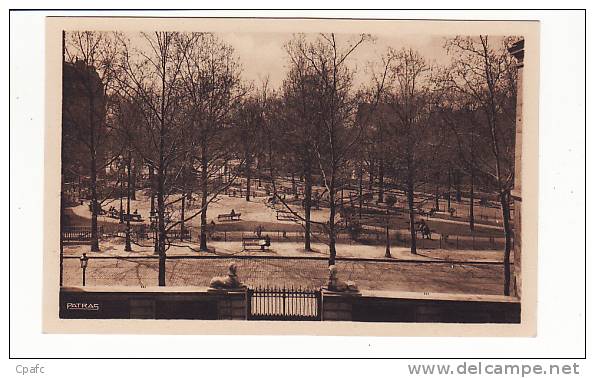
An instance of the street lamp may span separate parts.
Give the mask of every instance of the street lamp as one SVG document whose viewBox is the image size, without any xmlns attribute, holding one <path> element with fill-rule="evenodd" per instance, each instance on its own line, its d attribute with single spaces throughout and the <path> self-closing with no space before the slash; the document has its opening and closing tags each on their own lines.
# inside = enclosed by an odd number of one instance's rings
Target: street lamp
<svg viewBox="0 0 595 378">
<path fill-rule="evenodd" d="M 87 256 L 84 252 L 80 258 L 80 263 L 82 271 L 82 286 L 85 286 L 86 270 L 88 263 L 89 258 Z"/>
</svg>

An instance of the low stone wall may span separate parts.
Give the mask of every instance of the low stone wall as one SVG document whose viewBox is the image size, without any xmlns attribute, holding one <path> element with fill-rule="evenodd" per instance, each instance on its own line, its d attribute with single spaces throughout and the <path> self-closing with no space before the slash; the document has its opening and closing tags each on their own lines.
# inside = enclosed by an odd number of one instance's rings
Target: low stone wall
<svg viewBox="0 0 595 378">
<path fill-rule="evenodd" d="M 198 287 L 193 288 L 185 287 L 147 288 L 113 287 L 71 288 L 65 287 L 60 290 L 60 317 L 64 319 L 191 319 L 214 320 L 248 320 L 247 290 L 243 289 L 239 290 L 217 290 Z M 475 323 L 520 323 L 521 309 L 519 299 L 502 296 L 366 291 L 354 293 L 340 293 L 322 290 L 320 308 L 322 321 L 399 322 Z"/>
<path fill-rule="evenodd" d="M 98 288 L 71 288 L 65 287 L 60 290 L 60 317 L 64 319 L 198 319 L 205 320 L 228 319 L 246 319 L 244 311 L 240 317 L 235 310 L 230 312 L 230 308 L 245 307 L 245 293 L 237 293 L 229 294 L 221 292 L 211 292 L 206 288 L 132 288 L 128 287 L 116 288 L 112 287 Z"/>
<path fill-rule="evenodd" d="M 430 293 L 413 293 L 372 291 L 364 291 L 361 296 L 354 303 L 352 309 L 352 320 L 367 322 L 413 322 L 422 323 L 426 322 L 439 323 L 520 323 L 521 317 L 521 305 L 518 298 L 492 295 L 474 295 Z"/>
</svg>

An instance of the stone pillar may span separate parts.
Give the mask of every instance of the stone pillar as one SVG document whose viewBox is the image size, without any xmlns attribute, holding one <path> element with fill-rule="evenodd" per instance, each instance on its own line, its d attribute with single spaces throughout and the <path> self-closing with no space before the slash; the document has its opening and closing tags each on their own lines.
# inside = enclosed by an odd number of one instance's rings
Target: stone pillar
<svg viewBox="0 0 595 378">
<path fill-rule="evenodd" d="M 217 320 L 247 320 L 247 288 L 241 288 L 239 289 L 209 289 L 208 293 L 216 297 L 217 307 Z"/>
<path fill-rule="evenodd" d="M 326 321 L 352 321 L 353 305 L 354 299 L 362 295 L 358 292 L 337 292 L 326 289 L 322 289 L 322 299 L 321 320 Z"/>
<path fill-rule="evenodd" d="M 362 296 L 354 282 L 350 281 L 342 282 L 337 275 L 337 268 L 334 264 L 329 267 L 329 277 L 327 286 L 322 288 L 321 293 L 321 320 L 342 321 L 352 321 L 353 315 L 353 304 L 354 298 Z"/>
<path fill-rule="evenodd" d="M 522 183 L 522 134 L 523 120 L 522 116 L 523 94 L 523 78 L 524 56 L 524 40 L 522 39 L 511 46 L 508 51 L 517 59 L 517 85 L 516 108 L 516 123 L 515 146 L 515 172 L 514 187 L 511 193 L 511 196 L 514 202 L 514 217 L 513 252 L 514 256 L 513 260 L 514 264 L 512 287 L 511 293 L 520 298 L 521 296 L 521 256 L 522 234 L 521 230 L 522 198 L 522 193 L 521 189 Z"/>
<path fill-rule="evenodd" d="M 209 286 L 208 293 L 216 296 L 217 306 L 217 318 L 220 320 L 245 320 L 248 318 L 247 307 L 247 287 L 241 283 L 237 275 L 237 267 L 235 263 L 231 262 L 228 267 L 228 276 L 213 277 Z"/>
</svg>

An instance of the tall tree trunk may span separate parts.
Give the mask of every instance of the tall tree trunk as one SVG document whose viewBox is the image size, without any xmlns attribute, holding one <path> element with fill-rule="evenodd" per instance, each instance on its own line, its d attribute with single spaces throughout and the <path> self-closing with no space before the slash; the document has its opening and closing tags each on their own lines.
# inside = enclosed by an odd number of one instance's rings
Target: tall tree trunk
<svg viewBox="0 0 595 378">
<path fill-rule="evenodd" d="M 440 211 L 439 206 L 440 192 L 439 194 L 440 188 L 440 184 L 439 186 L 440 180 L 440 173 L 438 172 L 437 171 L 434 177 L 435 181 L 435 194 L 434 203 L 435 201 L 434 208 L 437 210 L 435 211 Z"/>
<path fill-rule="evenodd" d="M 374 180 L 374 170 L 375 166 L 374 161 L 372 158 L 369 163 L 369 177 L 368 190 L 371 191 L 373 190 Z"/>
<path fill-rule="evenodd" d="M 124 212 L 123 207 L 124 187 L 124 177 L 125 171 L 123 174 L 122 172 L 122 168 L 120 168 L 119 171 L 119 176 L 120 186 L 118 194 L 119 199 L 120 203 L 119 218 L 119 223 L 122 224 L 124 223 Z"/>
<path fill-rule="evenodd" d="M 410 233 L 411 239 L 410 248 L 411 254 L 417 254 L 416 243 L 415 219 L 415 211 L 413 199 L 413 192 L 411 188 L 407 192 L 409 211 L 409 217 Z"/>
<path fill-rule="evenodd" d="M 292 188 L 292 193 L 294 197 L 294 198 L 298 198 L 297 187 L 297 185 L 295 179 L 295 174 L 292 170 L 291 176 Z"/>
<path fill-rule="evenodd" d="M 164 166 L 164 135 L 163 125 L 162 125 L 159 154 L 159 165 L 157 171 L 157 188 L 156 192 L 157 206 L 157 249 L 159 257 L 158 276 L 158 286 L 166 286 L 166 272 L 165 268 L 166 260 L 166 253 L 165 249 L 166 245 L 165 212 L 165 176 L 166 174 Z"/>
<path fill-rule="evenodd" d="M 154 167 L 150 166 L 149 172 L 150 190 L 150 215 L 154 216 L 155 212 L 155 178 Z"/>
<path fill-rule="evenodd" d="M 312 251 L 311 244 L 311 218 L 312 196 L 312 182 L 311 163 L 308 158 L 305 165 L 305 181 L 304 196 L 305 228 L 304 247 L 306 251 Z"/>
<path fill-rule="evenodd" d="M 246 162 L 246 170 L 245 168 L 246 176 L 246 193 L 245 197 L 246 201 L 250 201 L 251 191 L 250 192 L 251 180 L 251 166 L 250 168 L 251 163 L 247 157 Z"/>
<path fill-rule="evenodd" d="M 184 223 L 185 215 L 185 207 L 186 197 L 186 193 L 182 192 L 181 207 L 181 211 L 180 230 L 180 241 L 184 241 L 184 231 L 185 227 Z"/>
<path fill-rule="evenodd" d="M 360 164 L 359 171 L 359 175 L 358 196 L 358 212 L 359 218 L 361 221 L 362 216 L 363 198 L 363 168 Z"/>
<path fill-rule="evenodd" d="M 125 247 L 125 251 L 129 252 L 132 251 L 131 244 L 131 240 L 130 213 L 131 191 L 131 163 L 132 163 L 130 151 L 128 151 L 127 168 L 127 203 L 126 226 L 126 234 Z"/>
<path fill-rule="evenodd" d="M 461 186 L 461 172 L 458 170 L 454 170 L 453 174 L 453 178 L 455 191 L 455 197 L 457 202 L 460 203 L 462 199 Z"/>
<path fill-rule="evenodd" d="M 159 261 L 158 274 L 158 286 L 166 286 L 166 251 L 165 206 L 165 181 L 166 177 L 165 158 L 165 140 L 166 136 L 165 117 L 165 101 L 161 101 L 159 139 L 159 148 L 158 150 L 159 158 L 157 185 L 158 234 L 157 232 Z M 161 78 L 161 98 L 165 99 L 166 83 L 166 62 L 164 57 L 161 62 L 162 73 Z"/>
<path fill-rule="evenodd" d="M 503 262 L 504 266 L 504 295 L 509 296 L 511 287 L 510 283 L 511 283 L 510 254 L 511 250 L 512 238 L 512 231 L 510 223 L 510 192 L 507 190 L 501 192 L 500 197 L 503 220 L 505 239 L 505 246 Z"/>
<path fill-rule="evenodd" d="M 152 164 L 149 169 L 150 193 L 150 214 L 154 235 L 154 254 L 159 254 L 159 250 L 157 230 L 157 214 L 155 206 L 156 192 L 156 183 L 155 176 L 156 178 L 155 169 Z"/>
<path fill-rule="evenodd" d="M 408 174 L 407 191 L 407 198 L 409 210 L 409 221 L 411 241 L 410 246 L 410 250 L 411 254 L 417 254 L 416 243 L 415 217 L 416 212 L 414 202 L 414 189 L 413 180 L 410 173 Z"/>
<path fill-rule="evenodd" d="M 203 155 L 201 163 L 201 207 L 202 211 L 200 217 L 201 221 L 200 234 L 200 251 L 208 251 L 207 242 L 207 235 L 208 237 L 207 228 L 207 208 L 208 186 L 208 174 L 207 170 L 208 166 L 208 162 L 206 158 L 205 149 L 206 146 L 203 146 Z"/>
<path fill-rule="evenodd" d="M 436 185 L 435 192 L 435 196 L 434 203 L 435 201 L 434 208 L 437 210 L 435 211 L 439 211 L 439 187 L 440 186 Z"/>
<path fill-rule="evenodd" d="M 386 213 L 386 242 L 385 257 L 390 259 L 391 255 L 390 234 L 389 232 L 390 222 L 390 214 L 389 209 L 387 206 Z"/>
<path fill-rule="evenodd" d="M 136 200 L 136 192 L 138 172 L 138 166 L 137 159 L 133 157 L 131 164 L 134 167 L 132 171 L 131 184 L 131 190 L 130 194 L 131 200 Z"/>
<path fill-rule="evenodd" d="M 99 205 L 97 197 L 97 184 L 96 163 L 95 154 L 94 152 L 91 161 L 91 207 L 92 211 L 91 224 L 91 252 L 99 252 L 98 220 L 98 211 Z"/>
<path fill-rule="evenodd" d="M 384 201 L 384 158 L 379 159 L 378 176 L 378 203 L 383 203 Z"/>
<path fill-rule="evenodd" d="M 336 215 L 335 194 L 334 184 L 331 183 L 329 194 L 330 211 L 329 218 L 328 230 L 329 236 L 329 265 L 335 265 L 336 257 L 336 250 L 335 219 Z M 331 178 L 331 182 L 335 181 L 334 178 Z"/>
<path fill-rule="evenodd" d="M 451 207 L 451 170 L 449 167 L 448 174 L 448 181 L 447 200 L 447 211 L 451 212 L 450 211 Z"/>
<path fill-rule="evenodd" d="M 165 268 L 166 260 L 166 252 L 165 250 L 166 246 L 165 242 L 166 240 L 165 217 L 165 204 L 164 195 L 165 183 L 164 185 L 165 177 L 165 171 L 163 167 L 163 159 L 161 159 L 159 168 L 158 169 L 157 179 L 158 183 L 157 194 L 157 205 L 158 227 L 157 238 L 159 258 L 158 277 L 158 286 L 166 286 L 166 272 Z"/>
<path fill-rule="evenodd" d="M 96 142 L 94 118 L 94 102 L 93 97 L 91 94 L 89 97 L 90 147 L 91 160 L 90 162 L 91 184 L 90 182 L 91 190 L 91 210 L 92 214 L 91 225 L 91 252 L 99 252 L 98 220 L 98 207 L 99 207 L 97 191 L 97 162 Z"/>
</svg>

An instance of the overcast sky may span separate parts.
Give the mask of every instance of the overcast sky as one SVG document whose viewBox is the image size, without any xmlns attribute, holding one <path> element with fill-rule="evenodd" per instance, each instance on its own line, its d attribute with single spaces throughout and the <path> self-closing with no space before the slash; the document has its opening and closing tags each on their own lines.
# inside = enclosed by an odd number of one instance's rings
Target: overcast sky
<svg viewBox="0 0 595 378">
<path fill-rule="evenodd" d="M 258 86 L 264 78 L 269 75 L 269 89 L 279 89 L 287 72 L 288 58 L 284 46 L 295 35 L 292 33 L 264 32 L 223 32 L 215 33 L 221 40 L 233 46 L 243 68 L 242 77 L 247 82 L 251 81 Z M 372 35 L 372 40 L 360 45 L 348 59 L 347 64 L 356 71 L 354 82 L 355 87 L 358 87 L 369 79 L 369 61 L 381 62 L 381 55 L 385 53 L 389 46 L 397 50 L 403 48 L 412 48 L 425 57 L 428 63 L 435 63 L 441 65 L 447 65 L 450 59 L 443 47 L 445 38 L 441 37 L 416 34 L 405 34 L 392 37 Z M 346 48 L 350 41 L 359 40 L 359 34 L 345 34 L 335 33 L 340 48 Z M 126 33 L 134 47 L 139 48 L 146 44 L 146 40 L 138 33 Z M 307 39 L 315 39 L 319 34 L 306 34 Z"/>
<path fill-rule="evenodd" d="M 245 80 L 257 83 L 268 74 L 270 78 L 270 87 L 277 89 L 281 84 L 287 71 L 288 59 L 283 45 L 292 38 L 292 33 L 274 33 L 262 32 L 260 33 L 217 33 L 220 38 L 233 46 L 243 66 L 243 76 Z M 366 81 L 370 74 L 366 70 L 369 61 L 380 61 L 380 57 L 389 46 L 398 50 L 404 47 L 416 50 L 427 59 L 429 63 L 446 64 L 450 61 L 443 47 L 444 38 L 432 36 L 414 35 L 405 35 L 390 38 L 383 36 L 373 36 L 375 40 L 362 45 L 351 55 L 348 64 L 356 70 L 355 82 L 356 86 Z M 358 39 L 357 35 L 337 34 L 337 40 L 347 47 L 347 41 Z"/>
</svg>

